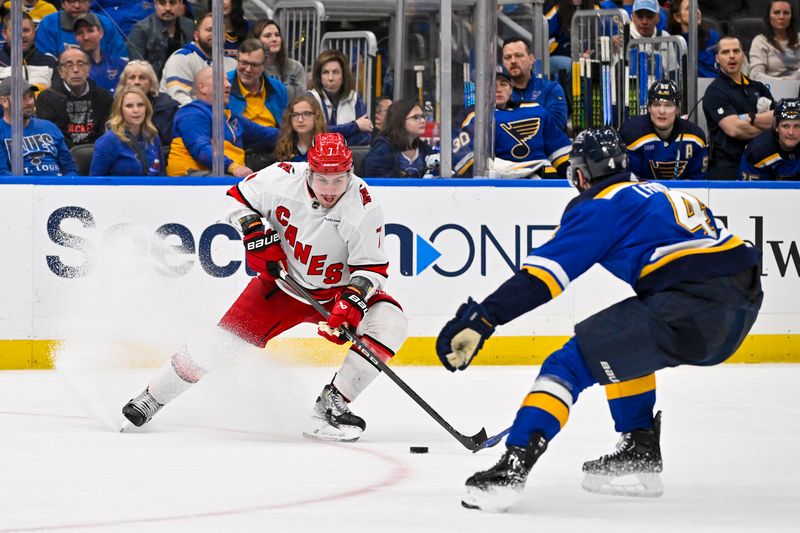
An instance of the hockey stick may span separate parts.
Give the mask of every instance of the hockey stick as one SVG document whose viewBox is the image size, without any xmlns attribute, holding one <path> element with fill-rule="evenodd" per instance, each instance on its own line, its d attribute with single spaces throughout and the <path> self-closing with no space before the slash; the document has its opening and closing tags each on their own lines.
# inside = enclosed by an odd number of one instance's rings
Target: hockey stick
<svg viewBox="0 0 800 533">
<path fill-rule="evenodd" d="M 510 427 L 497 434 L 487 438 L 477 449 L 473 450 L 473 454 L 483 449 L 489 448 L 494 446 L 498 444 L 505 436 L 509 434 L 512 428 Z"/>
<path fill-rule="evenodd" d="M 384 373 L 393 381 L 442 427 L 468 449 L 476 452 L 487 439 L 487 434 L 484 427 L 479 432 L 472 436 L 467 436 L 457 431 L 444 419 L 390 368 L 380 358 L 375 355 L 375 351 L 381 348 L 358 336 L 347 328 L 339 329 L 345 337 L 357 347 L 359 352 L 369 362 Z M 284 270 L 280 270 L 280 277 L 285 282 L 319 312 L 326 320 L 331 313 L 323 306 L 301 285 L 289 274 Z"/>
</svg>

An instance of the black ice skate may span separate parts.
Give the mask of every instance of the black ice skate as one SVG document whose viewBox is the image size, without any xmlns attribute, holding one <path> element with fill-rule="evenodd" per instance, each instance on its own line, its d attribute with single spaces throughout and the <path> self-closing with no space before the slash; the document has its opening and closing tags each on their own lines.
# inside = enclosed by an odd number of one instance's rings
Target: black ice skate
<svg viewBox="0 0 800 533">
<path fill-rule="evenodd" d="M 518 500 L 524 488 L 527 477 L 532 467 L 547 447 L 547 442 L 541 434 L 537 432 L 532 435 L 527 448 L 516 446 L 509 446 L 497 464 L 488 470 L 476 473 L 466 480 L 466 495 L 462 501 L 463 506 L 470 509 L 477 509 L 493 512 L 505 512 Z"/>
<path fill-rule="evenodd" d="M 311 420 L 309 426 L 303 433 L 306 438 L 330 441 L 349 442 L 356 441 L 364 430 L 366 425 L 364 420 L 350 411 L 346 400 L 333 384 L 327 384 L 317 399 L 311 414 Z"/>
<path fill-rule="evenodd" d="M 150 394 L 148 389 L 145 389 L 140 395 L 132 399 L 122 408 L 122 412 L 126 419 L 131 422 L 134 426 L 140 427 L 151 419 L 163 406 Z"/>
<path fill-rule="evenodd" d="M 634 431 L 622 434 L 615 452 L 584 463 L 583 468 L 585 475 L 582 486 L 587 491 L 603 494 L 627 496 L 658 497 L 664 493 L 659 474 L 663 468 L 660 444 L 661 411 L 654 416 L 652 429 Z"/>
</svg>

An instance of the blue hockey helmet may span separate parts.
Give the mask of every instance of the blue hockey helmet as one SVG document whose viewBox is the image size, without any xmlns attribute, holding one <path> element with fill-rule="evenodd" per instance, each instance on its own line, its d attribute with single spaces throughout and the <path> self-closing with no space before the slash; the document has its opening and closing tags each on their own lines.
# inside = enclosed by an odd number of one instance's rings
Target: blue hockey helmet
<svg viewBox="0 0 800 533">
<path fill-rule="evenodd" d="M 774 108 L 774 113 L 773 128 L 777 129 L 781 122 L 785 120 L 800 120 L 800 99 L 796 98 L 787 98 L 779 101 Z"/>
<path fill-rule="evenodd" d="M 580 188 L 579 180 L 576 171 L 581 170 L 585 180 L 590 183 L 597 181 L 605 177 L 625 170 L 628 165 L 627 151 L 623 142 L 612 128 L 608 127 L 593 129 L 588 129 L 580 132 L 574 139 L 569 160 L 569 179 L 576 188 Z"/>
</svg>

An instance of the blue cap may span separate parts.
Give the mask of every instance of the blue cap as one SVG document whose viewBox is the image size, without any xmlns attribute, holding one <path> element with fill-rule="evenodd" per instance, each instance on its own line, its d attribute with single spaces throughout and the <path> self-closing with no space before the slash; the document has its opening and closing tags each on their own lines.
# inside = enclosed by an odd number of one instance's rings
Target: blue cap
<svg viewBox="0 0 800 533">
<path fill-rule="evenodd" d="M 504 77 L 508 80 L 511 81 L 511 77 L 510 73 L 505 67 L 501 65 L 497 65 L 495 71 L 496 77 Z"/>
<path fill-rule="evenodd" d="M 640 10 L 644 10 L 649 11 L 655 13 L 659 13 L 660 9 L 657 0 L 635 0 L 632 7 L 632 11 L 635 12 Z"/>
</svg>

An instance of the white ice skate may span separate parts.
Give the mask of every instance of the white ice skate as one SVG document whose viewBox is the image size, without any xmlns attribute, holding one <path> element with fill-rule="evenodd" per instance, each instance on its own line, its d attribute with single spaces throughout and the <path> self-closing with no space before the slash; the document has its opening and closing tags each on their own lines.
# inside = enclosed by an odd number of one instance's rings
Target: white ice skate
<svg viewBox="0 0 800 533">
<path fill-rule="evenodd" d="M 352 442 L 357 440 L 366 427 L 365 421 L 350 411 L 346 401 L 335 386 L 328 384 L 324 388 L 317 400 L 311 414 L 309 423 L 303 434 L 306 438 L 327 441 Z"/>
</svg>

